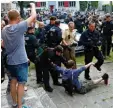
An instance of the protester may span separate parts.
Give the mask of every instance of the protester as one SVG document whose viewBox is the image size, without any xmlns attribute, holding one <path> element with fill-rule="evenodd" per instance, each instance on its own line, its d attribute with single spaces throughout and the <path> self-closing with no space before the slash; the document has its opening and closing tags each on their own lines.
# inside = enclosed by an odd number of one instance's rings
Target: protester
<svg viewBox="0 0 113 108">
<path fill-rule="evenodd" d="M 77 93 L 84 94 L 88 92 L 94 88 L 94 85 L 98 84 L 99 83 L 100 83 L 103 79 L 106 85 L 108 83 L 106 83 L 109 77 L 108 74 L 105 73 L 101 78 L 94 80 L 93 80 L 89 83 L 87 83 L 83 85 L 83 83 L 79 81 L 78 77 L 81 73 L 92 65 L 96 64 L 92 62 L 84 66 L 79 68 L 80 69 L 74 69 L 76 68 L 75 66 L 75 62 L 73 60 L 69 60 L 67 63 L 67 69 L 65 69 L 56 65 L 53 63 L 51 63 L 53 67 L 58 71 L 56 72 L 60 72 L 62 75 L 62 81 L 64 85 L 66 91 L 68 91 L 71 96 L 73 91 L 68 90 L 72 88 L 69 88 L 71 84 L 72 83 L 72 84 L 74 88 L 73 88 Z M 69 82 L 69 80 L 73 81 L 70 83 L 66 83 L 68 82 Z M 66 85 L 67 84 L 70 84 L 68 85 L 67 86 L 66 88 Z"/>
<path fill-rule="evenodd" d="M 24 86 L 27 81 L 28 73 L 28 60 L 27 55 L 25 49 L 24 37 L 24 33 L 26 32 L 29 25 L 33 22 L 36 17 L 36 15 L 35 4 L 31 3 L 31 15 L 27 20 L 23 21 L 20 22 L 21 17 L 18 11 L 14 10 L 10 10 L 8 13 L 9 25 L 7 25 L 4 29 L 3 27 L 2 34 L 2 38 L 4 42 L 4 48 L 6 49 L 7 57 L 7 62 L 8 66 L 7 68 L 11 75 L 11 84 L 10 86 L 11 90 L 11 94 L 13 101 L 13 106 L 18 108 L 22 108 L 22 100 L 24 93 Z M 17 86 L 17 82 L 18 83 L 18 87 L 15 86 Z M 17 90 L 15 89 L 17 88 Z"/>
</svg>

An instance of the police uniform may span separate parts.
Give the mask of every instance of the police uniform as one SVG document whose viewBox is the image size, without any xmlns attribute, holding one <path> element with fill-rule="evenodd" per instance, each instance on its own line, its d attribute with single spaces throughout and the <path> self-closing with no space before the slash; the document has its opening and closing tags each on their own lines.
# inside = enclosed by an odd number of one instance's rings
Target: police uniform
<svg viewBox="0 0 113 108">
<path fill-rule="evenodd" d="M 52 49 L 48 48 L 41 56 L 40 58 L 42 70 L 43 70 L 43 77 L 45 88 L 47 91 L 52 92 L 49 82 L 49 73 L 50 71 L 53 81 L 53 82 L 56 86 L 58 82 L 58 72 L 57 72 L 52 69 L 51 62 L 52 62 L 58 65 L 59 66 L 61 66 L 61 63 L 66 64 L 66 61 L 64 57 L 56 55 L 56 51 L 60 52 L 58 51 L 59 49 L 54 50 L 56 49 Z"/>
<path fill-rule="evenodd" d="M 73 30 L 72 32 L 68 29 L 66 29 L 63 34 L 62 36 L 63 40 L 67 41 L 66 42 L 69 46 L 73 44 L 73 42 L 74 44 L 76 40 L 75 36 L 76 34 L 76 30 Z M 69 48 L 72 50 L 68 50 L 66 47 L 64 50 L 64 57 L 68 60 L 72 59 L 73 60 L 76 62 L 75 55 L 75 47 L 73 47 Z"/>
<path fill-rule="evenodd" d="M 38 61 L 38 58 L 37 60 L 35 50 L 38 49 L 38 45 L 39 47 L 38 42 L 35 35 L 33 34 L 28 33 L 28 34 L 25 35 L 25 46 L 28 58 L 31 59 L 29 60 L 35 64 L 36 74 L 37 80 L 37 84 L 38 83 L 42 82 L 42 72 L 40 66 L 40 61 Z"/>
<path fill-rule="evenodd" d="M 82 33 L 80 40 L 80 42 L 83 46 L 84 45 L 85 60 L 85 64 L 87 64 L 91 62 L 93 58 L 94 55 L 96 57 L 98 61 L 95 63 L 95 67 L 99 70 L 100 70 L 100 67 L 103 63 L 104 62 L 103 57 L 101 51 L 99 51 L 98 46 L 102 44 L 101 43 L 99 40 L 100 40 L 99 37 L 99 32 L 95 30 L 96 31 L 91 32 L 90 30 L 86 30 L 86 31 Z M 90 80 L 89 72 L 89 68 L 88 67 L 85 71 L 85 78 Z"/>
<path fill-rule="evenodd" d="M 110 55 L 110 51 L 112 46 L 112 38 L 113 30 L 112 32 L 113 28 L 113 22 L 111 21 L 109 22 L 105 22 L 103 23 L 101 29 L 102 27 L 102 33 L 103 31 L 102 35 L 103 39 L 102 46 L 102 52 L 105 57 L 107 53 L 107 57 L 108 56 Z"/>
<path fill-rule="evenodd" d="M 56 24 L 47 24 L 49 25 L 45 26 L 46 33 Z"/>
<path fill-rule="evenodd" d="M 52 26 L 54 27 L 50 27 L 52 28 L 50 29 L 46 38 L 47 38 L 46 42 L 48 47 L 54 48 L 55 47 L 61 43 L 62 39 L 62 33 L 61 29 L 57 26 Z"/>
</svg>

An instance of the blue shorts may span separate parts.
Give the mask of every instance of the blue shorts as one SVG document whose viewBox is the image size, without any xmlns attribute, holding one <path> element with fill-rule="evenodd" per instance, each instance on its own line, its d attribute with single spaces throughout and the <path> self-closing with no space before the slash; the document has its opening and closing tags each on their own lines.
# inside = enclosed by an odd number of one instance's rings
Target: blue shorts
<svg viewBox="0 0 113 108">
<path fill-rule="evenodd" d="M 28 74 L 28 63 L 27 62 L 22 64 L 16 65 L 8 65 L 7 68 L 11 76 L 10 75 L 12 81 L 12 79 L 17 79 L 18 83 L 25 84 L 27 82 Z"/>
</svg>

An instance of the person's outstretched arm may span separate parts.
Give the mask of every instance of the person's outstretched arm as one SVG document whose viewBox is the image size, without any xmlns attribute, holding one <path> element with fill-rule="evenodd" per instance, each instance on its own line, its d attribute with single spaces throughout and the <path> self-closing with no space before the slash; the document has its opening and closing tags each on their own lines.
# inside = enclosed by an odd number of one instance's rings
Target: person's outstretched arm
<svg viewBox="0 0 113 108">
<path fill-rule="evenodd" d="M 73 70 L 73 74 L 77 77 L 85 70 L 92 65 L 94 65 L 94 63 L 92 62 L 84 66 L 79 68 L 80 69 L 75 69 Z"/>
<path fill-rule="evenodd" d="M 51 63 L 52 67 L 58 72 L 62 74 L 64 74 L 62 73 L 66 70 L 65 69 L 59 66 L 58 66 L 52 62 Z"/>
<path fill-rule="evenodd" d="M 36 13 L 35 4 L 34 3 L 30 3 L 31 9 L 31 16 L 27 19 L 26 20 L 28 25 L 30 25 L 33 21 L 34 23 L 34 21 L 36 18 Z"/>
<path fill-rule="evenodd" d="M 85 65 L 86 69 L 92 65 L 96 64 L 92 62 L 88 63 L 90 64 Z"/>
</svg>

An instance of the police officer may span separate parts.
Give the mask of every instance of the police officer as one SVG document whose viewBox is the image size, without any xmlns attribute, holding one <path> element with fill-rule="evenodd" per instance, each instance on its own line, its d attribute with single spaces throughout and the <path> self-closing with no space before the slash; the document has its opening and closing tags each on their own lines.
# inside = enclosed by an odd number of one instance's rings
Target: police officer
<svg viewBox="0 0 113 108">
<path fill-rule="evenodd" d="M 46 39 L 47 46 L 53 48 L 60 44 L 62 40 L 62 32 L 59 26 L 60 26 L 60 22 L 61 21 L 57 20 L 56 19 L 55 24 L 53 27 L 52 26 L 48 33 Z"/>
<path fill-rule="evenodd" d="M 78 16 L 76 20 L 75 18 L 74 24 L 75 23 L 77 31 L 77 32 L 82 33 L 83 31 L 83 22 L 80 18 L 80 16 Z"/>
<path fill-rule="evenodd" d="M 34 63 L 35 65 L 36 73 L 37 83 L 41 83 L 42 81 L 42 72 L 40 67 L 40 63 L 36 57 L 35 49 L 36 50 L 37 48 L 38 50 L 39 44 L 37 40 L 35 35 L 34 34 L 34 28 L 32 27 L 28 27 L 28 30 L 26 36 L 25 34 L 25 39 L 26 45 L 25 43 L 27 55 L 30 61 Z"/>
<path fill-rule="evenodd" d="M 102 27 L 102 33 L 103 31 L 102 35 L 103 37 L 102 48 L 102 52 L 105 58 L 107 56 L 105 55 L 110 56 L 110 52 L 112 45 L 112 41 L 113 27 L 113 22 L 111 20 L 110 14 L 107 14 L 106 16 L 106 20 L 107 21 L 103 22 L 101 29 Z"/>
<path fill-rule="evenodd" d="M 45 51 L 40 57 L 41 65 L 43 72 L 43 78 L 44 82 L 45 90 L 49 92 L 52 92 L 53 90 L 50 85 L 49 82 L 49 73 L 50 71 L 53 80 L 53 84 L 59 86 L 61 85 L 59 81 L 58 80 L 58 72 L 57 72 L 52 69 L 51 62 L 52 62 L 58 65 L 59 66 L 61 66 L 61 62 L 62 63 L 66 65 L 66 61 L 64 57 L 62 55 L 63 49 L 59 44 L 58 46 L 54 48 L 50 48 Z"/>
<path fill-rule="evenodd" d="M 72 15 L 70 14 L 69 13 L 66 20 L 65 18 L 65 23 L 67 23 L 67 24 L 72 21 L 73 21 Z"/>
<path fill-rule="evenodd" d="M 88 26 L 88 30 L 86 30 L 86 31 L 82 33 L 80 40 L 80 42 L 83 46 L 84 45 L 85 60 L 85 64 L 87 64 L 91 62 L 93 58 L 94 55 L 98 61 L 96 62 L 94 66 L 98 69 L 97 70 L 101 71 L 101 68 L 100 67 L 103 63 L 104 62 L 103 57 L 101 53 L 101 51 L 99 51 L 98 46 L 102 45 L 100 44 L 102 43 L 98 40 L 100 40 L 99 36 L 99 32 L 95 30 L 95 23 L 93 22 L 89 22 Z M 89 68 L 87 68 L 85 72 L 85 77 L 87 80 L 91 80 L 90 76 L 89 75 Z"/>
<path fill-rule="evenodd" d="M 46 26 L 45 27 L 46 32 L 47 32 L 51 29 L 50 28 L 54 26 L 55 24 L 56 17 L 55 16 L 51 16 L 53 17 L 50 17 L 50 24 L 49 24 Z"/>
</svg>

